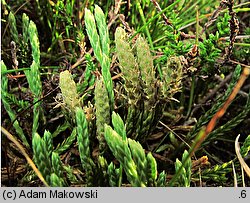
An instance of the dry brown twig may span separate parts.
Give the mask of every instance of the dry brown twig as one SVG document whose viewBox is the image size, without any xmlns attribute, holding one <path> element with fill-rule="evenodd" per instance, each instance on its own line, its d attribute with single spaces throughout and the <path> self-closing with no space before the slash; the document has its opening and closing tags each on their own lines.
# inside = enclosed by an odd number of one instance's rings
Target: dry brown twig
<svg viewBox="0 0 250 203">
<path fill-rule="evenodd" d="M 230 60 L 230 57 L 232 53 L 235 40 L 237 35 L 238 35 L 239 31 L 239 22 L 236 16 L 236 14 L 233 10 L 233 8 L 234 0 L 228 0 L 226 3 L 226 4 L 228 8 L 229 14 L 231 17 L 230 21 L 229 19 L 230 29 L 230 43 L 227 49 L 226 50 L 226 54 L 224 56 L 224 64 Z"/>
<path fill-rule="evenodd" d="M 122 0 L 115 0 L 115 8 L 110 10 L 109 15 L 108 29 L 110 29 L 111 26 L 118 17 L 120 15 L 118 15 L 122 2 Z"/>
<path fill-rule="evenodd" d="M 166 25 L 168 25 L 172 26 L 172 24 L 169 20 L 164 13 L 162 13 L 162 17 Z M 162 12 L 162 10 L 159 5 L 157 1 L 155 0 L 151 0 L 151 1 L 155 6 L 158 11 L 158 12 Z"/>
<path fill-rule="evenodd" d="M 222 0 L 220 3 L 219 7 L 215 10 L 208 21 L 204 26 L 203 31 L 202 29 L 201 36 L 206 30 L 206 29 L 216 21 L 221 11 L 221 10 L 225 8 L 225 3 L 226 5 L 227 0 Z"/>
</svg>

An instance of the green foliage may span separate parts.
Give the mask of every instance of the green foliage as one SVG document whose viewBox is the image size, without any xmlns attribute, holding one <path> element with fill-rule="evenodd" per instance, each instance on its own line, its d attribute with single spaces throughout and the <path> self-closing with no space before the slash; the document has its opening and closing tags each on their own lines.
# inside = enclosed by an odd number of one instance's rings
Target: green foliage
<svg viewBox="0 0 250 203">
<path fill-rule="evenodd" d="M 61 179 L 54 173 L 52 173 L 50 177 L 51 186 L 54 187 L 62 187 L 63 185 L 63 183 Z"/>
<path fill-rule="evenodd" d="M 95 99 L 96 117 L 97 137 L 99 141 L 99 145 L 100 153 L 103 153 L 105 149 L 105 145 L 104 134 L 104 125 L 110 123 L 110 109 L 108 95 L 107 91 L 103 83 L 103 81 L 101 77 L 100 79 L 96 81 L 95 94 Z"/>
<path fill-rule="evenodd" d="M 225 13 L 223 17 L 221 16 L 218 17 L 218 22 L 216 23 L 220 36 L 228 36 L 230 33 L 230 29 L 228 25 L 228 21 L 230 20 L 230 15 L 227 13 Z"/>
<path fill-rule="evenodd" d="M 145 186 L 145 184 L 141 181 L 137 171 L 136 169 L 136 165 L 132 158 L 131 152 L 128 146 L 128 140 L 123 140 L 121 136 L 116 133 L 110 126 L 105 125 L 105 138 L 113 154 L 123 167 L 126 174 L 129 182 L 134 186 Z"/>
<path fill-rule="evenodd" d="M 238 173 L 240 166 L 234 153 L 232 145 L 235 135 L 240 134 L 246 138 L 241 147 L 241 153 L 244 158 L 249 154 L 249 137 L 248 121 L 250 102 L 247 83 L 243 88 L 214 130 L 208 135 L 195 155 L 200 158 L 192 161 L 185 149 L 193 143 L 200 141 L 202 129 L 221 108 L 228 98 L 240 77 L 241 71 L 249 62 L 249 37 L 250 31 L 246 17 L 249 11 L 247 3 L 237 4 L 228 12 L 230 5 L 222 1 L 181 0 L 173 1 L 152 1 L 148 0 L 127 2 L 123 1 L 77 1 L 73 0 L 43 1 L 30 1 L 20 0 L 7 2 L 2 0 L 2 28 L 1 95 L 3 120 L 2 126 L 12 133 L 33 157 L 35 164 L 50 186 L 56 187 L 73 186 L 109 186 L 116 187 L 127 186 L 152 187 L 183 186 L 188 187 L 196 185 L 201 180 L 208 185 L 225 186 L 232 185 L 232 162 L 234 162 Z M 41 186 L 37 176 L 31 168 L 24 165 L 21 156 L 16 163 L 14 145 L 7 143 L 3 138 L 2 147 L 8 158 L 4 164 L 25 170 L 8 171 L 8 180 L 2 181 L 9 186 Z M 237 32 L 231 24 L 235 12 L 240 25 L 239 35 L 235 40 L 230 60 L 223 64 L 224 57 L 232 40 L 232 34 Z M 218 140 L 225 146 L 220 152 L 213 143 Z M 232 71 L 231 83 L 226 79 Z M 3 177 L 6 177 L 6 169 L 2 168 Z M 19 179 L 12 180 L 17 174 Z M 231 155 L 226 157 L 223 151 Z M 62 94 L 63 103 L 59 100 Z"/>
<path fill-rule="evenodd" d="M 188 158 L 188 160 L 184 166 L 181 171 L 181 174 L 179 178 L 179 183 L 180 185 L 178 186 L 190 187 L 191 175 L 191 158 Z M 189 156 L 188 152 L 185 150 L 182 157 L 182 163 L 177 157 L 175 164 L 175 168 L 176 172 L 178 171 L 184 162 L 184 161 L 187 157 L 188 156 Z"/>
<path fill-rule="evenodd" d="M 77 33 L 82 32 L 82 27 L 80 23 L 79 15 L 77 15 L 78 11 L 78 6 L 75 0 L 69 0 L 65 1 L 59 0 L 55 2 L 57 3 L 51 2 L 41 2 L 37 4 L 37 10 L 40 12 L 41 20 L 46 27 L 43 28 L 50 32 L 52 36 L 51 43 L 50 47 L 48 49 L 48 53 L 59 49 L 61 52 L 68 51 L 75 54 L 77 50 L 78 43 L 72 43 L 70 40 L 65 43 L 65 39 L 77 38 Z M 40 5 L 46 10 L 46 14 L 42 15 L 43 11 Z"/>
<path fill-rule="evenodd" d="M 242 156 L 245 157 L 247 156 L 250 149 L 250 135 L 248 135 L 245 140 L 240 150 Z"/>
<path fill-rule="evenodd" d="M 248 27 L 247 26 L 243 33 L 244 36 L 246 36 L 246 38 L 240 41 L 242 42 L 237 45 L 239 46 L 235 46 L 233 54 L 234 57 L 238 59 L 241 59 L 241 61 L 246 61 L 246 64 L 249 64 L 249 55 L 250 51 L 249 49 L 250 39 L 249 34 L 250 36 L 250 28 Z"/>
<path fill-rule="evenodd" d="M 126 174 L 129 182 L 134 186 L 156 186 L 157 172 L 157 164 L 155 159 L 150 152 L 146 155 L 140 143 L 136 141 L 126 137 L 126 132 L 124 132 L 125 128 L 123 122 L 118 114 L 112 113 L 112 122 L 114 126 L 118 131 L 114 130 L 109 126 L 105 125 L 105 138 L 113 154 L 120 163 Z M 118 171 L 115 171 L 115 168 L 112 163 L 109 167 L 109 175 L 115 180 L 111 181 L 111 185 L 117 184 L 117 175 Z M 125 133 L 124 137 L 116 132 Z"/>
<path fill-rule="evenodd" d="M 71 133 L 70 136 L 67 137 L 63 142 L 58 144 L 58 145 L 54 151 L 59 154 L 60 154 L 65 151 L 68 150 L 73 143 L 76 139 L 77 135 L 76 130 L 76 128 L 74 128 Z M 64 130 L 63 128 L 62 130 Z"/>
<path fill-rule="evenodd" d="M 86 172 L 86 176 L 87 180 L 86 181 L 88 186 L 92 185 L 93 183 L 92 178 L 93 180 L 93 170 L 95 165 L 94 164 L 91 158 L 90 153 L 89 138 L 88 123 L 86 119 L 85 115 L 82 109 L 78 108 L 76 109 L 76 113 L 77 133 L 77 137 L 78 145 L 82 167 Z"/>
<path fill-rule="evenodd" d="M 166 175 L 165 171 L 162 171 L 159 175 L 157 182 L 157 187 L 165 187 L 166 185 Z"/>
<path fill-rule="evenodd" d="M 147 174 L 147 178 L 148 182 L 147 185 L 150 186 L 156 186 L 157 172 L 158 174 L 157 169 L 157 163 L 154 157 L 152 155 L 150 151 L 147 155 L 147 170 L 146 168 Z M 160 176 L 162 177 L 158 177 L 161 179 L 163 178 L 163 175 Z M 163 182 L 160 181 L 162 185 Z"/>
<path fill-rule="evenodd" d="M 52 152 L 52 165 L 54 173 L 51 174 L 51 185 L 60 186 L 60 187 L 65 185 L 64 178 L 65 180 L 64 175 L 63 173 L 64 171 L 63 165 L 60 158 L 58 154 L 54 152 Z M 54 182 L 52 176 L 54 174 L 58 177 L 59 181 L 56 181 L 59 183 L 56 185 L 53 183 Z"/>
<path fill-rule="evenodd" d="M 66 70 L 66 71 L 61 72 L 60 75 L 59 85 L 62 93 L 64 102 L 65 102 L 66 106 L 72 115 L 74 113 L 75 109 L 76 108 L 80 106 L 79 94 L 78 96 L 76 85 L 69 71 Z"/>
<path fill-rule="evenodd" d="M 77 85 L 77 91 L 79 94 L 82 93 L 86 90 L 86 88 L 91 86 L 94 85 L 95 77 L 91 72 L 95 70 L 95 67 L 90 54 L 86 53 L 85 56 L 86 61 L 87 63 L 85 72 L 84 77 L 84 79 L 82 83 Z"/>
<path fill-rule="evenodd" d="M 14 127 L 16 132 L 18 136 L 22 141 L 25 146 L 26 146 L 29 150 L 30 146 L 24 134 L 23 130 L 19 124 L 19 123 L 16 119 L 15 121 L 16 115 L 16 114 L 13 109 L 12 109 L 9 101 L 8 100 L 8 79 L 6 75 L 5 75 L 1 77 L 1 99 L 3 103 L 4 107 L 8 114 L 12 123 L 14 120 L 13 127 Z M 3 61 L 1 61 L 1 72 L 6 71 L 7 69 L 7 68 Z"/>
<path fill-rule="evenodd" d="M 123 121 L 119 115 L 120 114 L 118 114 L 113 111 L 112 114 L 112 123 L 115 131 L 121 136 L 123 140 L 126 140 L 126 133 L 125 126 Z"/>
<path fill-rule="evenodd" d="M 223 104 L 226 100 L 230 94 L 232 90 L 240 76 L 241 69 L 242 68 L 238 65 L 235 69 L 230 83 L 225 93 L 222 97 L 217 99 L 217 103 L 213 105 L 213 107 L 209 110 L 202 116 L 200 117 L 198 121 L 195 125 L 193 129 L 188 133 L 187 137 L 188 139 L 192 138 L 200 131 L 201 127 L 208 123 L 209 121 L 216 112 L 221 108 Z"/>
<path fill-rule="evenodd" d="M 34 159 L 38 169 L 45 178 L 48 183 L 52 186 L 54 187 L 58 187 L 66 186 L 66 180 L 63 173 L 65 171 L 69 172 L 68 171 L 70 170 L 65 170 L 64 166 L 62 162 L 58 153 L 54 151 L 53 152 L 53 147 L 52 136 L 50 132 L 45 130 L 44 135 L 42 138 L 36 132 L 32 139 L 32 146 L 34 155 Z"/>
<path fill-rule="evenodd" d="M 224 163 L 221 165 L 216 165 L 212 168 L 206 169 L 201 172 L 202 181 L 203 180 L 212 180 L 221 184 L 225 183 L 228 179 L 225 175 L 229 173 L 233 171 L 232 170 L 231 165 L 232 165 L 231 161 Z M 198 173 L 197 173 L 193 175 L 192 178 L 197 178 L 198 180 L 199 175 Z"/>
<path fill-rule="evenodd" d="M 10 32 L 13 39 L 17 44 L 19 41 L 18 33 L 16 25 L 16 19 L 13 13 L 11 12 L 10 11 L 8 18 L 8 19 L 10 26 Z"/>
<path fill-rule="evenodd" d="M 105 186 L 109 184 L 108 177 L 108 166 L 107 161 L 103 156 L 99 155 L 98 158 L 97 166 L 98 164 L 97 173 L 96 184 L 100 186 Z"/>
<path fill-rule="evenodd" d="M 24 42 L 20 41 L 19 39 L 16 24 L 15 16 L 11 13 L 9 15 L 9 21 L 11 25 L 10 29 L 12 34 L 12 37 L 21 48 L 21 52 L 25 56 L 26 56 L 28 49 L 27 45 L 28 39 L 30 40 L 30 44 L 32 49 L 32 55 L 33 61 L 29 70 L 24 71 L 28 81 L 29 87 L 32 93 L 34 98 L 33 103 L 35 103 L 34 108 L 33 111 L 33 123 L 32 134 L 33 134 L 37 131 L 39 123 L 39 116 L 40 116 L 42 112 L 39 103 L 36 103 L 41 97 L 42 95 L 42 83 L 40 77 L 40 50 L 37 29 L 35 23 L 33 21 L 29 21 L 29 18 L 25 15 L 23 15 L 23 34 Z M 20 135 L 22 134 L 21 130 L 20 129 L 18 130 Z M 23 65 L 27 61 L 23 60 L 22 60 Z M 12 119 L 14 119 L 13 115 L 14 115 L 12 111 Z M 24 136 L 22 136 L 23 141 L 24 140 Z M 17 62 L 16 66 L 17 64 L 18 66 L 18 60 Z M 15 124 L 16 126 L 19 124 Z M 19 127 L 14 127 L 17 128 Z M 27 146 L 27 141 L 26 144 Z"/>
<path fill-rule="evenodd" d="M 45 178 L 46 182 L 50 183 L 50 175 L 53 171 L 52 170 L 52 166 L 51 159 L 48 152 L 48 148 L 44 139 L 39 136 L 39 134 L 35 133 L 32 139 L 32 146 L 34 155 L 34 159 L 39 171 L 40 171 L 44 178 Z"/>
<path fill-rule="evenodd" d="M 25 71 L 26 76 L 29 84 L 29 86 L 31 90 L 34 95 L 34 101 L 36 101 L 41 97 L 42 91 L 42 85 L 40 77 L 39 63 L 38 63 L 34 60 L 31 66 L 30 70 Z"/>
<path fill-rule="evenodd" d="M 105 17 L 103 12 L 100 7 L 96 5 L 95 8 L 95 16 L 92 14 L 90 10 L 86 9 L 85 10 L 85 19 L 86 29 L 92 48 L 93 46 L 94 53 L 97 59 L 100 63 L 102 69 L 101 70 L 105 86 L 108 92 L 111 109 L 113 109 L 114 103 L 114 98 L 113 85 L 111 76 L 110 71 L 109 47 L 109 38 L 107 25 L 105 21 Z M 97 30 L 98 27 L 98 32 Z M 99 35 L 98 33 L 99 30 Z"/>
<path fill-rule="evenodd" d="M 38 66 L 40 66 L 40 48 L 39 44 L 38 33 L 35 23 L 32 21 L 30 21 L 28 30 L 29 34 L 29 37 L 32 50 L 32 56 L 34 61 L 35 61 Z"/>
<path fill-rule="evenodd" d="M 72 167 L 68 166 L 66 166 L 64 165 L 63 167 L 66 172 L 67 178 L 72 184 L 75 184 L 79 182 L 79 181 L 76 177 L 76 176 L 73 171 Z"/>
<path fill-rule="evenodd" d="M 18 99 L 13 93 L 11 94 L 7 92 L 3 92 L 3 93 L 5 97 L 5 98 L 10 105 L 16 105 L 18 108 L 17 112 L 18 110 L 18 112 L 22 110 L 23 109 L 24 109 L 28 108 L 29 104 L 29 102 L 27 101 Z"/>
<path fill-rule="evenodd" d="M 242 111 L 237 115 L 230 120 L 225 124 L 219 127 L 209 134 L 208 138 L 203 142 L 202 146 L 208 145 L 212 141 L 221 137 L 229 132 L 238 126 L 247 116 L 250 111 L 250 99 L 248 99 L 247 103 Z"/>
<path fill-rule="evenodd" d="M 62 132 L 69 128 L 70 126 L 70 125 L 67 121 L 65 122 L 61 125 L 58 125 L 56 129 L 52 134 L 52 136 L 53 138 L 57 136 Z"/>
<path fill-rule="evenodd" d="M 119 183 L 119 179 L 120 171 L 118 171 L 122 169 L 116 169 L 114 164 L 112 163 L 110 163 L 108 167 L 107 174 L 108 172 L 109 180 L 109 185 L 112 187 L 116 187 L 120 186 Z"/>
<path fill-rule="evenodd" d="M 220 56 L 221 50 L 216 47 L 216 44 L 218 44 L 219 34 L 217 31 L 215 35 L 211 34 L 209 34 L 209 38 L 204 40 L 204 41 L 199 43 L 200 53 L 201 65 L 202 65 L 206 64 L 206 68 L 205 66 L 202 70 L 209 74 L 209 72 L 211 72 L 212 71 L 210 67 L 214 66 L 215 63 L 219 56 Z"/>
<path fill-rule="evenodd" d="M 146 185 L 147 180 L 147 176 L 146 172 L 148 167 L 147 162 L 147 161 L 144 150 L 139 142 L 137 142 L 134 140 L 128 139 L 128 142 L 131 153 L 132 158 L 136 166 L 136 170 L 140 180 L 142 183 L 142 184 Z M 149 167 L 150 169 L 152 168 L 150 167 Z"/>
<path fill-rule="evenodd" d="M 108 29 L 106 22 L 105 23 L 106 19 L 105 16 L 102 10 L 99 6 L 95 5 L 94 13 L 96 22 L 98 28 L 100 40 L 102 53 L 107 56 L 109 56 L 109 52 L 110 50 L 109 45 L 110 43 Z"/>
<path fill-rule="evenodd" d="M 29 17 L 24 13 L 23 12 L 22 19 L 22 34 L 24 42 L 24 44 L 28 44 L 29 38 L 29 32 L 31 31 L 30 28 L 33 29 L 34 29 L 34 27 L 32 28 L 30 27 L 29 29 Z"/>
<path fill-rule="evenodd" d="M 46 148 L 47 153 L 48 151 L 48 153 L 49 158 L 52 154 L 53 149 L 52 136 L 50 132 L 45 130 L 43 138 Z"/>
</svg>

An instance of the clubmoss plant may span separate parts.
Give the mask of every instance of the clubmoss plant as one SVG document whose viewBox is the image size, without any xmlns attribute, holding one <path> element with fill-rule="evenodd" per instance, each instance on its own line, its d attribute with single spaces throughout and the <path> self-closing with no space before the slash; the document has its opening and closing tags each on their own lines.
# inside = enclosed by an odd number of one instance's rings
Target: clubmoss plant
<svg viewBox="0 0 250 203">
<path fill-rule="evenodd" d="M 74 114 L 76 107 L 80 107 L 79 95 L 78 95 L 77 91 L 76 84 L 72 78 L 72 77 L 69 71 L 67 70 L 62 72 L 61 71 L 60 76 L 59 85 L 62 93 L 64 102 L 65 102 L 66 106 L 71 113 L 72 114 Z"/>
<path fill-rule="evenodd" d="M 65 166 L 65 164 L 63 167 L 66 172 L 67 178 L 71 183 L 71 184 L 75 184 L 79 182 L 79 179 L 77 179 L 76 175 L 75 175 L 72 167 L 68 165 L 69 166 Z"/>
<path fill-rule="evenodd" d="M 166 185 L 166 175 L 165 171 L 162 171 L 159 175 L 156 185 L 158 187 L 165 187 Z"/>
<path fill-rule="evenodd" d="M 150 187 L 156 186 L 157 176 L 158 176 L 157 172 L 158 174 L 157 167 L 157 163 L 151 152 L 150 151 L 147 155 L 147 171 L 146 169 L 147 173 L 147 186 Z M 164 179 L 164 175 L 163 174 L 158 178 L 160 179 Z M 161 183 L 162 184 L 164 184 L 164 181 L 163 180 L 160 181 Z"/>
<path fill-rule="evenodd" d="M 111 110 L 114 108 L 114 99 L 113 84 L 110 72 L 110 68 L 109 47 L 109 40 L 108 29 L 107 25 L 105 21 L 105 16 L 103 12 L 99 6 L 95 5 L 95 15 L 92 14 L 90 10 L 86 9 L 85 10 L 85 21 L 86 29 L 92 48 L 93 46 L 94 53 L 98 61 L 100 62 L 101 66 L 101 70 L 105 86 L 108 92 Z"/>
<path fill-rule="evenodd" d="M 125 88 L 127 92 L 128 96 L 128 104 L 129 104 L 127 117 L 126 122 L 126 126 L 127 136 L 131 136 L 133 126 L 134 126 L 138 118 L 138 114 L 136 109 L 138 108 L 138 102 L 140 99 L 139 87 L 140 87 L 139 79 L 139 75 L 140 71 L 137 63 L 131 48 L 128 42 L 128 37 L 124 29 L 123 29 L 119 27 L 116 29 L 115 36 L 116 50 L 119 61 L 120 66 L 125 82 Z"/>
<path fill-rule="evenodd" d="M 144 150 L 141 145 L 137 142 L 133 140 L 129 139 L 128 138 L 128 142 L 130 149 L 133 160 L 136 166 L 137 173 L 141 182 L 145 185 L 146 185 L 147 181 L 147 167 L 148 169 L 147 161 Z M 151 168 L 150 166 L 149 168 Z"/>
<path fill-rule="evenodd" d="M 53 148 L 52 136 L 50 132 L 46 130 L 45 130 L 44 134 L 43 139 L 45 143 L 46 148 L 47 148 L 46 150 L 48 153 L 49 158 L 52 154 Z"/>
<path fill-rule="evenodd" d="M 161 96 L 157 95 L 157 84 L 159 84 L 153 63 L 153 57 L 150 52 L 149 46 L 146 40 L 140 36 L 136 39 L 134 46 L 135 50 L 132 49 L 128 39 L 128 36 L 124 29 L 117 27 L 115 34 L 116 52 L 118 57 L 119 63 L 125 82 L 125 88 L 128 98 L 128 111 L 126 121 L 126 129 L 127 135 L 135 138 L 143 142 L 144 142 L 149 134 L 154 128 L 152 128 L 152 124 L 158 122 L 159 117 L 154 115 L 157 108 L 157 115 L 165 109 L 156 105 L 160 103 L 156 99 L 167 101 L 171 100 L 174 94 L 180 91 L 181 87 L 181 81 L 183 77 L 183 56 L 177 57 L 173 56 L 169 58 L 165 67 L 163 66 L 161 70 L 162 81 L 159 86 L 159 91 L 162 95 Z M 143 113 L 136 113 L 140 108 Z M 132 135 L 131 131 L 137 132 Z M 136 130 L 133 130 L 134 126 L 136 126 Z"/>
<path fill-rule="evenodd" d="M 181 84 L 181 80 L 183 76 L 182 60 L 182 56 L 176 57 L 178 56 L 173 56 L 168 59 L 166 66 L 163 66 L 161 70 L 162 70 L 163 81 L 162 83 L 161 90 L 164 98 L 169 99 L 171 99 L 176 92 L 180 91 L 182 83 Z"/>
<path fill-rule="evenodd" d="M 52 173 L 50 177 L 51 186 L 54 187 L 63 187 L 63 181 L 54 173 Z"/>
<path fill-rule="evenodd" d="M 97 138 L 99 141 L 99 147 L 100 153 L 103 153 L 106 145 L 104 137 L 104 125 L 110 123 L 110 109 L 109 102 L 108 93 L 105 86 L 104 87 L 103 79 L 101 78 L 99 79 L 97 79 L 95 89 L 95 99 L 96 117 L 97 137 Z"/>
<path fill-rule="evenodd" d="M 182 169 L 179 181 L 180 186 L 189 187 L 190 187 L 191 175 L 191 158 L 189 158 L 185 165 Z M 188 156 L 189 156 L 188 152 L 185 150 L 182 157 L 182 163 L 177 157 L 175 164 L 175 168 L 177 172 L 181 166 L 186 158 Z"/>
<path fill-rule="evenodd" d="M 47 183 L 50 183 L 50 176 L 53 171 L 52 172 L 52 168 L 51 157 L 49 156 L 47 144 L 44 140 L 44 139 L 39 136 L 39 134 L 35 133 L 32 139 L 32 145 L 34 156 L 35 162 L 39 170 L 45 179 Z"/>
<path fill-rule="evenodd" d="M 163 173 L 158 181 L 157 178 L 157 164 L 155 159 L 150 152 L 146 155 L 140 143 L 136 141 L 126 137 L 125 131 L 125 127 L 123 122 L 118 114 L 113 113 L 112 118 L 115 121 L 111 121 L 115 127 L 120 133 L 124 133 L 123 136 L 119 134 L 109 126 L 105 124 L 105 138 L 110 149 L 115 157 L 120 163 L 122 167 L 120 170 L 124 169 L 127 176 L 128 181 L 130 182 L 132 186 L 157 186 L 157 180 L 160 184 L 164 184 L 164 176 Z M 110 184 L 116 184 L 118 171 L 115 172 L 113 165 L 109 165 L 108 174 L 114 179 Z"/>
<path fill-rule="evenodd" d="M 109 147 L 113 153 L 116 158 L 117 158 L 124 169 L 125 172 L 127 176 L 128 180 L 132 185 L 133 186 L 141 186 L 145 187 L 145 184 L 141 181 L 139 176 L 137 172 L 135 163 L 132 158 L 132 156 L 130 150 L 128 146 L 128 140 L 124 141 L 121 136 L 116 133 L 110 126 L 105 125 L 105 138 Z"/>
<path fill-rule="evenodd" d="M 58 125 L 56 129 L 52 134 L 52 136 L 53 138 L 57 136 L 62 132 L 69 128 L 70 126 L 69 122 L 66 121 L 66 123 L 65 121 L 62 125 Z"/>
<path fill-rule="evenodd" d="M 202 170 L 201 176 L 203 180 L 212 180 L 221 184 L 225 183 L 228 179 L 226 175 L 232 172 L 232 161 L 230 161 L 222 164 L 218 164 L 211 168 Z M 193 173 L 192 178 L 193 178 L 197 180 L 199 179 L 199 174 L 198 172 L 194 174 Z"/>
<path fill-rule="evenodd" d="M 9 21 L 11 25 L 11 31 L 13 39 L 15 40 L 19 47 L 22 51 L 21 52 L 27 54 L 28 50 L 28 46 L 27 44 L 28 40 L 30 41 L 30 45 L 32 49 L 32 59 L 33 61 L 30 67 L 30 70 L 25 70 L 24 72 L 28 82 L 29 86 L 34 98 L 33 103 L 34 103 L 33 114 L 33 121 L 32 134 L 36 133 L 39 126 L 39 118 L 42 117 L 44 118 L 42 108 L 40 108 L 39 98 L 40 100 L 42 96 L 42 84 L 40 76 L 40 46 L 39 42 L 37 29 L 35 23 L 28 18 L 24 13 L 23 18 L 23 37 L 25 42 L 20 43 L 21 41 L 18 36 L 18 32 L 17 32 L 15 16 L 11 13 L 9 15 Z M 23 64 L 26 63 L 22 58 Z"/>
<path fill-rule="evenodd" d="M 141 77 L 145 87 L 143 89 L 146 95 L 148 101 L 151 103 L 154 101 L 155 77 L 155 72 L 153 62 L 153 58 L 150 52 L 150 49 L 148 44 L 145 38 L 139 36 L 137 40 L 135 45 L 136 47 L 137 59 L 139 66 Z"/>
<path fill-rule="evenodd" d="M 38 32 L 35 24 L 33 21 L 30 21 L 29 28 L 28 27 L 29 31 L 29 37 L 32 50 L 32 56 L 34 61 L 40 66 L 40 45 L 38 36 Z"/>
<path fill-rule="evenodd" d="M 149 133 L 149 130 L 151 126 L 153 119 L 155 111 L 154 112 L 155 104 L 155 93 L 156 89 L 155 87 L 156 83 L 155 70 L 153 63 L 153 58 L 150 52 L 149 46 L 147 42 L 143 37 L 139 36 L 137 40 L 136 41 L 136 47 L 137 59 L 139 66 L 141 78 L 142 79 L 141 81 L 143 89 L 145 95 L 144 96 L 143 113 L 141 116 L 141 122 L 139 126 L 138 124 L 138 129 L 140 129 L 138 133 L 140 138 L 141 136 L 145 137 L 142 139 L 145 139 Z"/>
<path fill-rule="evenodd" d="M 112 187 L 117 187 L 122 186 L 119 183 L 120 175 L 120 171 L 121 169 L 115 167 L 115 166 L 112 162 L 108 165 L 108 169 L 107 171 L 109 179 L 109 185 Z"/>
<path fill-rule="evenodd" d="M 63 164 L 58 153 L 52 152 L 51 161 L 52 159 L 51 163 L 52 161 L 52 166 L 54 173 L 58 178 L 60 183 L 57 184 L 59 185 L 54 185 L 58 187 L 58 186 L 62 187 L 60 186 L 64 186 L 66 185 L 65 180 L 65 178 L 63 172 L 65 171 L 63 167 Z M 54 184 L 53 181 L 54 183 L 52 176 L 54 174 L 51 174 L 51 183 L 52 187 Z"/>
<path fill-rule="evenodd" d="M 2 151 L 4 155 L 2 160 L 1 177 L 3 186 L 48 186 L 98 187 L 102 186 L 123 187 L 158 187 L 179 186 L 183 187 L 204 186 L 229 186 L 250 184 L 245 178 L 243 169 L 248 173 L 249 169 L 244 163 L 243 159 L 247 160 L 250 151 L 248 120 L 250 105 L 250 95 L 248 91 L 249 61 L 249 33 L 248 23 L 245 17 L 249 14 L 249 2 L 235 3 L 231 0 L 217 1 L 186 0 L 166 1 L 147 0 L 137 1 L 83 1 L 69 0 L 47 1 L 10 1 L 2 0 L 2 28 L 1 95 L 3 120 L 1 130 L 6 138 L 2 139 Z M 30 13 L 35 21 L 30 21 Z M 238 143 L 240 134 L 242 143 Z M 33 156 L 33 162 L 29 156 Z"/>
<path fill-rule="evenodd" d="M 34 96 L 33 104 L 34 102 L 35 104 L 33 110 L 33 123 L 32 134 L 36 133 L 39 125 L 39 117 L 44 115 L 43 114 L 43 113 L 39 102 L 37 102 L 42 96 L 42 84 L 40 76 L 40 45 L 39 43 L 38 34 L 36 26 L 34 22 L 30 20 L 29 22 L 29 26 L 24 30 L 28 29 L 30 43 L 32 50 L 32 55 L 33 61 L 29 70 L 24 71 L 31 90 Z M 24 24 L 26 27 L 28 23 L 28 18 L 23 18 L 25 19 Z M 25 31 L 25 38 L 27 38 L 26 33 L 27 35 L 27 31 Z"/>
<path fill-rule="evenodd" d="M 20 42 L 19 41 L 18 33 L 16 25 L 16 19 L 13 13 L 11 12 L 10 11 L 8 18 L 8 19 L 10 26 L 10 32 L 12 37 L 15 42 L 16 43 Z"/>
<path fill-rule="evenodd" d="M 24 44 L 28 44 L 29 38 L 29 17 L 24 13 L 23 12 L 22 19 L 22 24 L 23 22 L 22 30 L 22 34 L 24 42 Z"/>
<path fill-rule="evenodd" d="M 85 171 L 87 175 L 86 178 L 87 178 L 86 182 L 88 186 L 94 185 L 93 184 L 93 171 L 95 166 L 92 160 L 90 153 L 90 147 L 89 134 L 88 123 L 86 119 L 84 111 L 80 108 L 76 108 L 76 115 L 77 131 L 77 135 L 78 147 L 80 155 L 81 163 L 82 163 L 82 167 Z"/>
<path fill-rule="evenodd" d="M 127 34 L 123 28 L 119 27 L 116 29 L 115 36 L 116 50 L 119 61 L 120 67 L 123 74 L 123 76 L 125 80 L 125 87 L 128 93 L 129 101 L 130 99 L 129 103 L 136 104 L 138 100 L 139 96 L 139 75 L 140 71 L 132 50 L 132 49 L 128 41 L 128 37 Z"/>
<path fill-rule="evenodd" d="M 41 98 L 42 94 L 42 86 L 40 78 L 39 64 L 37 64 L 34 60 L 31 66 L 31 70 L 26 72 L 26 76 L 29 83 L 30 88 L 34 95 L 34 103 L 38 101 Z M 34 105 L 33 114 L 33 123 L 32 134 L 33 134 L 37 131 L 39 124 L 39 117 L 41 109 L 39 103 L 37 103 Z"/>
</svg>

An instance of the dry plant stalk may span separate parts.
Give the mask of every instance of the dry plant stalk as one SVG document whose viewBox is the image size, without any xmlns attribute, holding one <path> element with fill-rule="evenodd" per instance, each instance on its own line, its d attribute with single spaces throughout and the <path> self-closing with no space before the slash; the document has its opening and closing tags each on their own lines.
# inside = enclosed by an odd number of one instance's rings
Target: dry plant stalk
<svg viewBox="0 0 250 203">
<path fill-rule="evenodd" d="M 44 184 L 45 186 L 49 187 L 48 183 L 45 180 L 41 173 L 36 166 L 20 143 L 15 139 L 13 135 L 8 132 L 4 127 L 1 127 L 1 131 L 6 135 L 6 137 L 16 145 L 20 151 L 24 156 L 29 164 L 32 168 L 39 178 Z"/>
<path fill-rule="evenodd" d="M 206 30 L 206 29 L 216 21 L 221 11 L 225 6 L 226 0 L 222 0 L 220 3 L 219 7 L 214 11 L 212 15 L 208 21 L 204 26 L 203 31 L 202 29 L 201 36 Z"/>
<path fill-rule="evenodd" d="M 226 48 L 226 53 L 224 57 L 224 63 L 228 62 L 232 53 L 235 40 L 237 35 L 238 35 L 239 31 L 239 22 L 236 16 L 236 14 L 233 10 L 233 8 L 234 0 L 228 0 L 226 4 L 228 7 L 229 14 L 231 17 L 230 21 L 229 19 L 230 29 L 230 43 L 227 49 Z"/>
<path fill-rule="evenodd" d="M 236 138 L 235 143 L 235 148 L 236 154 L 241 165 L 245 171 L 248 176 L 249 178 L 250 176 L 250 169 L 249 167 L 244 160 L 241 155 L 240 150 L 239 142 L 238 141 L 240 136 L 239 134 Z"/>
</svg>

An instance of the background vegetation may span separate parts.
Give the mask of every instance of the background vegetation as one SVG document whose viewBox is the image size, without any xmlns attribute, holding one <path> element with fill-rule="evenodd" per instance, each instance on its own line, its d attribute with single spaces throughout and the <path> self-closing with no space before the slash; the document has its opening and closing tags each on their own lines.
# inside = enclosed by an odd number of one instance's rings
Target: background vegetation
<svg viewBox="0 0 250 203">
<path fill-rule="evenodd" d="M 60 0 L 56 1 L 22 0 L 13 1 L 1 0 L 1 116 L 2 120 L 1 151 L 1 186 L 128 186 L 153 187 L 177 186 L 181 187 L 216 186 L 250 186 L 248 170 L 250 143 L 250 81 L 247 77 L 250 71 L 250 54 L 249 1 L 241 0 L 178 0 L 174 1 L 138 0 L 123 1 L 119 0 L 96 1 L 92 0 Z"/>
</svg>

